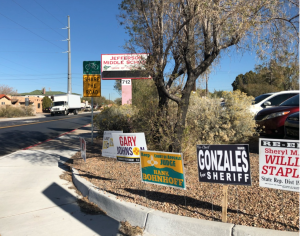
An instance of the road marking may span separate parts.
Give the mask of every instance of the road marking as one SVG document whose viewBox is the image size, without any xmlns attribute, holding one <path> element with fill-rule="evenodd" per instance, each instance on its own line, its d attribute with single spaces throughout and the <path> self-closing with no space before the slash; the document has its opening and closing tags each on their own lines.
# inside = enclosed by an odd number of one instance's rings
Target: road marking
<svg viewBox="0 0 300 236">
<path fill-rule="evenodd" d="M 10 128 L 14 127 L 23 126 L 35 124 L 44 123 L 56 121 L 70 119 L 74 118 L 75 117 L 71 117 L 69 118 L 57 119 L 48 121 L 36 122 L 34 122 L 26 124 L 27 123 L 23 124 L 16 125 L 10 126 L 0 127 L 0 129 Z"/>
</svg>

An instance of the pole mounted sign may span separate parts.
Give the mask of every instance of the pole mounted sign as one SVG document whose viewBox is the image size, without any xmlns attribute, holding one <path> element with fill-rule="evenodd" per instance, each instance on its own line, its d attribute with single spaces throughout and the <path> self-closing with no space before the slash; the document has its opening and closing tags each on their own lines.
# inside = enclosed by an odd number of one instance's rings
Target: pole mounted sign
<svg viewBox="0 0 300 236">
<path fill-rule="evenodd" d="M 100 61 L 83 61 L 83 96 L 86 97 L 100 97 L 101 95 L 101 88 L 100 69 Z"/>
<path fill-rule="evenodd" d="M 83 61 L 83 74 L 87 74 L 92 75 L 96 74 L 96 75 L 100 74 L 100 61 Z"/>
<path fill-rule="evenodd" d="M 105 80 L 130 79 L 152 79 L 149 75 L 145 70 L 145 65 L 147 58 L 149 54 L 142 53 L 138 54 L 101 54 L 101 71 L 102 79 Z"/>
</svg>

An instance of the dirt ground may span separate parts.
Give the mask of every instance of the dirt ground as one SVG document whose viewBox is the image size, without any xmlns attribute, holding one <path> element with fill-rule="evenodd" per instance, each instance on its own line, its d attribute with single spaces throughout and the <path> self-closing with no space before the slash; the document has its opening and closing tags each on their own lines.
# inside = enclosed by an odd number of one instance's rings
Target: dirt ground
<svg viewBox="0 0 300 236">
<path fill-rule="evenodd" d="M 221 221 L 222 213 L 222 184 L 199 183 L 196 156 L 194 160 L 184 161 L 187 189 L 183 190 L 174 188 L 151 184 L 146 184 L 141 182 L 140 164 L 118 162 L 112 158 L 101 157 L 102 139 L 95 139 L 93 145 L 87 142 L 87 159 L 85 164 L 81 158 L 80 151 L 73 156 L 73 161 L 69 165 L 79 170 L 80 176 L 86 179 L 92 183 L 97 187 L 109 193 L 116 195 L 119 199 L 148 207 L 153 209 L 178 215 L 213 221 Z M 259 187 L 259 159 L 257 146 L 250 144 L 250 158 L 252 186 L 239 186 L 229 185 L 228 190 L 228 223 L 278 230 L 293 231 L 299 231 L 299 193 Z"/>
</svg>

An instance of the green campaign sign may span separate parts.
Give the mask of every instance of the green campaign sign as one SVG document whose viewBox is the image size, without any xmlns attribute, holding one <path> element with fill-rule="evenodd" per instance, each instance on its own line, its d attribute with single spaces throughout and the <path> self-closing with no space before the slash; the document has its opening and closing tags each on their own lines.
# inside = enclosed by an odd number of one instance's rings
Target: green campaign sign
<svg viewBox="0 0 300 236">
<path fill-rule="evenodd" d="M 87 74 L 91 75 L 96 74 L 100 74 L 100 61 L 83 61 L 83 74 Z"/>
</svg>

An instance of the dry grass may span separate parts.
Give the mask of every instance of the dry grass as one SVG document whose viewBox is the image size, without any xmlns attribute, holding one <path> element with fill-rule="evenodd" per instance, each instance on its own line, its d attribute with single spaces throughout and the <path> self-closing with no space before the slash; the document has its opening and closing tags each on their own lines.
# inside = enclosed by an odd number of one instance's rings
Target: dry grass
<svg viewBox="0 0 300 236">
<path fill-rule="evenodd" d="M 119 233 L 123 236 L 138 236 L 143 234 L 143 229 L 137 226 L 134 226 L 130 225 L 126 220 L 125 222 L 121 222 L 120 221 L 121 225 L 119 229 L 119 232 L 117 233 Z"/>
</svg>

